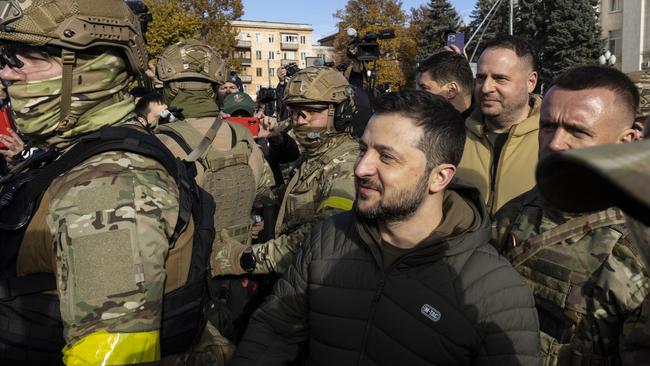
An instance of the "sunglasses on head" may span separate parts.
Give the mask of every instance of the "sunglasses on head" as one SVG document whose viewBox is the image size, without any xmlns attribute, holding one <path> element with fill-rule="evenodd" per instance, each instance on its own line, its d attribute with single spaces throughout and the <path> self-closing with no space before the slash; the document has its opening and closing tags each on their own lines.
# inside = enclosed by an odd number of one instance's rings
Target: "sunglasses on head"
<svg viewBox="0 0 650 366">
<path fill-rule="evenodd" d="M 6 66 L 13 68 L 22 68 L 25 64 L 16 56 L 16 47 L 8 45 L 0 46 L 0 68 L 4 68 Z"/>
</svg>

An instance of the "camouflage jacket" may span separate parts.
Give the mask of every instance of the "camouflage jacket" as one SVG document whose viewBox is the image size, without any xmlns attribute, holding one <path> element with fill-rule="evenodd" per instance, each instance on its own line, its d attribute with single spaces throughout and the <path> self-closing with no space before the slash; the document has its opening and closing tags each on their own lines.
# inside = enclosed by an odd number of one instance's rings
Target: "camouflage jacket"
<svg viewBox="0 0 650 366">
<path fill-rule="evenodd" d="M 650 336 L 639 337 L 640 332 L 647 324 L 647 311 L 642 311 L 642 304 L 649 291 L 649 279 L 638 253 L 631 243 L 621 212 L 613 209 L 589 215 L 571 216 L 549 207 L 535 188 L 511 201 L 497 212 L 493 228 L 493 243 L 501 253 L 509 259 L 533 291 L 539 316 L 542 341 L 542 350 L 546 365 L 635 365 L 649 361 Z"/>
<path fill-rule="evenodd" d="M 313 224 L 323 218 L 344 211 L 351 210 L 355 196 L 354 177 L 354 165 L 359 153 L 358 142 L 345 133 L 333 136 L 330 141 L 324 144 L 320 154 L 312 155 L 303 161 L 287 185 L 282 201 L 275 231 L 276 238 L 265 243 L 253 245 L 258 262 L 254 273 L 263 273 L 274 272 L 283 273 L 293 261 L 294 255 L 304 237 L 310 230 Z"/>
<path fill-rule="evenodd" d="M 174 180 L 160 163 L 140 155 L 126 152 L 107 152 L 92 157 L 54 180 L 46 193 L 49 201 L 42 204 L 49 206 L 45 217 L 53 242 L 48 248 L 55 248 L 57 281 L 65 338 L 69 344 L 100 330 L 116 333 L 149 332 L 158 330 L 160 326 L 165 278 L 165 261 L 169 248 L 169 241 L 178 217 L 178 191 Z"/>
</svg>

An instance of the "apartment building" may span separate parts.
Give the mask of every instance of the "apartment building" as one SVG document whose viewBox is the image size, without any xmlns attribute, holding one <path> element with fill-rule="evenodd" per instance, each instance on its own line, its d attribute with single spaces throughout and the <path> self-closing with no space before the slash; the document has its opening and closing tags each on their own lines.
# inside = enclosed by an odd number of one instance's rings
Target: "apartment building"
<svg viewBox="0 0 650 366">
<path fill-rule="evenodd" d="M 615 67 L 626 73 L 650 68 L 650 0 L 600 0 L 600 18 L 603 34 L 603 38 L 607 40 L 607 47 L 616 57 Z"/>
<path fill-rule="evenodd" d="M 236 51 L 236 57 L 243 58 L 241 78 L 246 92 L 254 98 L 256 91 L 263 87 L 275 87 L 278 82 L 276 74 L 277 68 L 294 62 L 301 68 L 305 68 L 308 57 L 314 57 L 312 42 L 313 27 L 309 24 L 284 23 L 260 21 L 238 20 L 231 23 L 238 31 Z"/>
</svg>

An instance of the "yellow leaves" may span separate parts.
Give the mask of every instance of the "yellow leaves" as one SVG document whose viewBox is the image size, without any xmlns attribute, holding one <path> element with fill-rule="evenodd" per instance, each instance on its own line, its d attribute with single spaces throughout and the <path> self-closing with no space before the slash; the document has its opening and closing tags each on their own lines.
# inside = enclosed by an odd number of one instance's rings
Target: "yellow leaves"
<svg viewBox="0 0 650 366">
<path fill-rule="evenodd" d="M 152 14 L 153 20 L 149 23 L 146 35 L 147 41 L 147 50 L 153 58 L 157 57 L 169 46 L 183 39 L 192 39 L 198 36 L 198 32 L 201 24 L 199 19 L 195 16 L 189 14 L 183 9 L 178 1 L 170 0 L 144 0 Z"/>
</svg>

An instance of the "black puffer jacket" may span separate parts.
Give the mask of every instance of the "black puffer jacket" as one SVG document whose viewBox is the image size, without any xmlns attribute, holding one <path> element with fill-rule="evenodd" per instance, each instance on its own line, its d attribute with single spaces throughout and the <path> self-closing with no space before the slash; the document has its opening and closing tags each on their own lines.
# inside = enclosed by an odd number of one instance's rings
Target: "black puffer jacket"
<svg viewBox="0 0 650 366">
<path fill-rule="evenodd" d="M 316 225 L 304 242 L 294 264 L 276 286 L 273 293 L 255 314 L 231 365 L 283 365 L 297 357 L 300 346 L 305 344 L 309 364 L 342 366 L 355 365 L 443 365 L 537 365 L 539 352 L 538 324 L 533 297 L 516 271 L 488 245 L 489 229 L 488 216 L 476 189 L 458 185 L 450 187 L 471 203 L 476 216 L 472 227 L 463 234 L 423 245 L 398 260 L 384 272 L 377 236 L 367 235 L 354 213 L 349 212 L 332 217 Z"/>
</svg>

